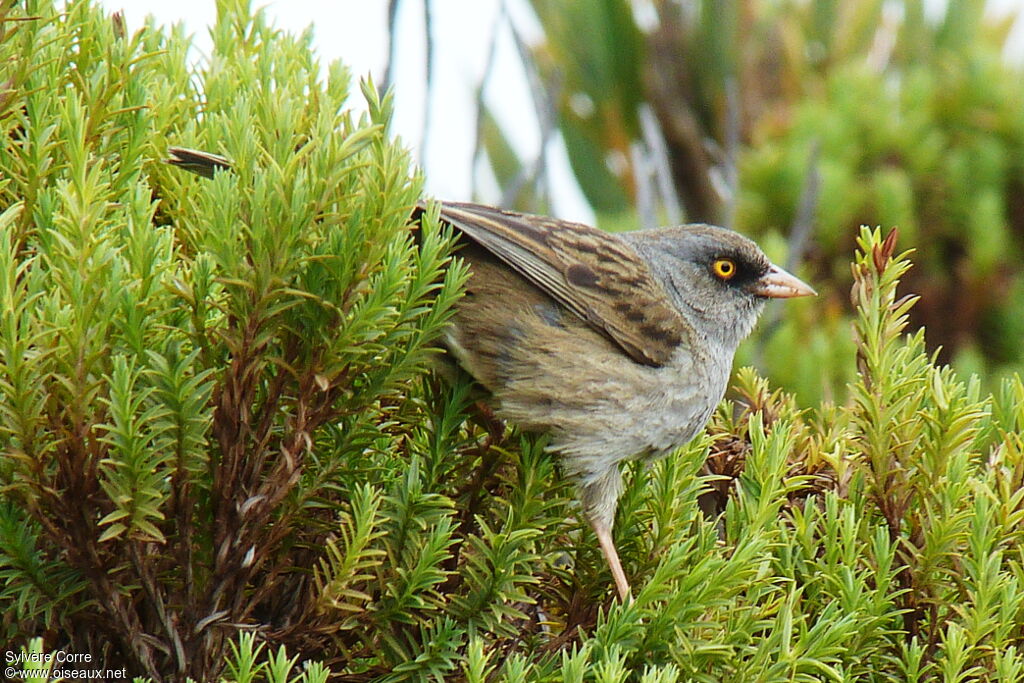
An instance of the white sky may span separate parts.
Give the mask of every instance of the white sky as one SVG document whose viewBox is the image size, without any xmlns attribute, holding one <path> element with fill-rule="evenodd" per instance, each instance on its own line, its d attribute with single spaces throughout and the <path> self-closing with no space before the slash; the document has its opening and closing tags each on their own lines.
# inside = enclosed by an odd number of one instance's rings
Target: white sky
<svg viewBox="0 0 1024 683">
<path fill-rule="evenodd" d="M 396 97 L 393 132 L 400 136 L 426 171 L 427 191 L 441 199 L 471 200 L 471 163 L 475 133 L 475 90 L 482 76 L 500 5 L 499 0 L 447 0 L 432 3 L 435 44 L 434 93 L 427 149 L 421 151 L 425 90 L 425 44 L 421 2 L 401 1 L 398 31 L 401 41 L 393 75 Z M 296 33 L 312 24 L 316 49 L 324 61 L 339 59 L 351 68 L 356 79 L 369 73 L 380 85 L 387 59 L 387 3 L 383 0 L 253 0 L 253 7 L 264 7 L 274 26 Z M 494 71 L 487 99 L 521 158 L 529 163 L 539 155 L 540 135 L 528 86 L 509 31 L 505 26 L 500 33 Z M 201 56 L 208 53 L 210 44 L 207 28 L 215 19 L 215 0 L 99 0 L 110 11 L 123 10 L 130 29 L 138 28 L 151 13 L 161 25 L 183 22 Z M 549 173 L 554 189 L 552 214 L 569 219 L 591 222 L 594 216 L 575 182 L 564 150 L 557 139 L 549 142 Z M 526 2 L 508 2 L 506 6 L 519 32 L 529 40 L 541 32 Z M 494 181 L 477 188 L 482 200 L 494 203 L 501 199 Z M 351 100 L 356 105 L 362 101 L 357 90 Z"/>
</svg>

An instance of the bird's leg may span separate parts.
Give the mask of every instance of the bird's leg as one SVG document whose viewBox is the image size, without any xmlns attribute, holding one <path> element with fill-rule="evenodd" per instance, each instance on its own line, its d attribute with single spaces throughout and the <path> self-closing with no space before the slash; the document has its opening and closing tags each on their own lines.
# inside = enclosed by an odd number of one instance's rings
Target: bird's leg
<svg viewBox="0 0 1024 683">
<path fill-rule="evenodd" d="M 616 462 L 609 467 L 584 480 L 580 487 L 580 497 L 586 515 L 597 536 L 602 551 L 614 579 L 620 597 L 624 603 L 630 601 L 630 589 L 613 541 L 611 530 L 619 495 L 622 488 L 622 479 Z"/>
<path fill-rule="evenodd" d="M 616 550 L 609 526 L 602 522 L 592 521 L 592 525 L 597 536 L 603 554 L 611 571 L 621 600 L 625 603 L 630 601 L 630 588 Z"/>
</svg>

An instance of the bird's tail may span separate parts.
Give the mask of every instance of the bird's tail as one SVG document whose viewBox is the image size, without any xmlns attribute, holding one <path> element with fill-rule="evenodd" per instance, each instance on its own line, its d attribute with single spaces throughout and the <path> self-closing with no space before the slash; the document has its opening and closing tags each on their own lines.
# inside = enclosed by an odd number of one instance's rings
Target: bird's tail
<svg viewBox="0 0 1024 683">
<path fill-rule="evenodd" d="M 232 166 L 231 161 L 220 155 L 202 151 L 179 147 L 168 148 L 169 158 L 165 160 L 168 164 L 182 168 L 188 171 L 207 178 L 212 178 L 215 172 L 219 170 L 230 170 Z"/>
</svg>

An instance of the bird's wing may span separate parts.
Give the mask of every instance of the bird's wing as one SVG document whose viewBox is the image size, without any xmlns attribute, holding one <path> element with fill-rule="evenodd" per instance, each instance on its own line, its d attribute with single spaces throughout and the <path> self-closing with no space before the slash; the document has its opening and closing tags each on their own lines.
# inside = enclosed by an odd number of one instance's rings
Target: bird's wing
<svg viewBox="0 0 1024 683">
<path fill-rule="evenodd" d="M 636 362 L 651 366 L 665 365 L 680 342 L 686 323 L 648 267 L 630 247 L 612 235 L 582 224 L 506 211 L 481 205 L 441 202 L 440 217 L 494 255 L 617 345 Z"/>
</svg>

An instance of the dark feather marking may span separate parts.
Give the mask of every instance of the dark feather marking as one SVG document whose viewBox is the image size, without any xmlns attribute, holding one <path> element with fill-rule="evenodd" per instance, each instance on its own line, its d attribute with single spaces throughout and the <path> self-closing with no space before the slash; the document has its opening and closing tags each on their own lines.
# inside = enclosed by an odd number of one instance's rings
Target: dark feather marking
<svg viewBox="0 0 1024 683">
<path fill-rule="evenodd" d="M 635 323 L 645 322 L 646 316 L 643 310 L 637 308 L 631 303 L 627 301 L 615 303 L 614 309 L 616 312 L 622 315 L 629 321 Z"/>
<path fill-rule="evenodd" d="M 643 312 L 631 307 L 630 309 L 624 312 L 625 317 L 631 322 L 639 323 L 645 321 L 646 318 Z"/>
<path fill-rule="evenodd" d="M 568 282 L 575 285 L 583 287 L 594 287 L 598 284 L 599 276 L 590 268 L 581 264 L 572 264 L 566 269 L 565 276 Z"/>
<path fill-rule="evenodd" d="M 679 344 L 681 340 L 678 334 L 657 325 L 648 323 L 640 326 L 641 332 L 653 339 L 664 341 L 671 345 Z"/>
</svg>

